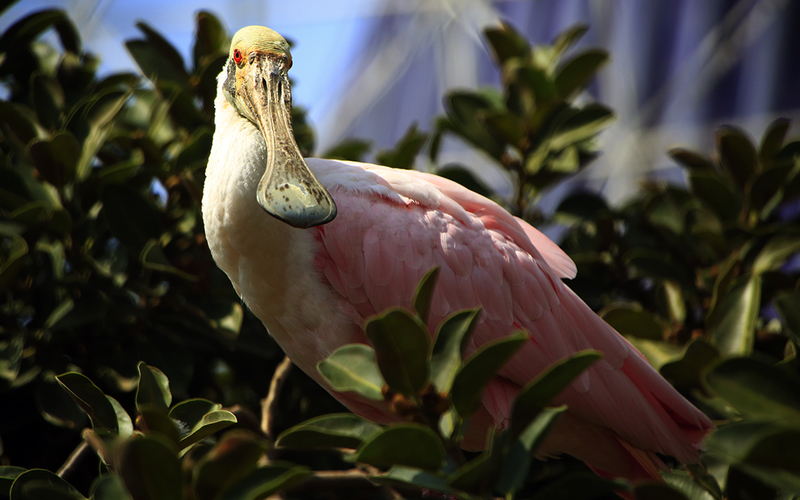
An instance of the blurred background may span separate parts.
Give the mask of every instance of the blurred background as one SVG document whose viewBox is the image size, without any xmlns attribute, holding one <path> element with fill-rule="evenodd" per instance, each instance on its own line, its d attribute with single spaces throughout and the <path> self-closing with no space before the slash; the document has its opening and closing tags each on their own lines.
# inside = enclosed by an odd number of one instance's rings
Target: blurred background
<svg viewBox="0 0 800 500">
<path fill-rule="evenodd" d="M 231 33 L 248 24 L 266 24 L 293 41 L 294 101 L 304 106 L 317 133 L 317 153 L 351 136 L 371 141 L 375 149 L 393 146 L 412 123 L 430 130 L 432 118 L 442 112 L 442 97 L 447 89 L 495 85 L 500 81 L 481 36 L 483 28 L 505 20 L 535 43 L 548 42 L 562 29 L 580 22 L 591 26 L 580 46 L 600 46 L 611 52 L 612 60 L 589 90 L 593 97 L 617 112 L 618 122 L 602 135 L 603 157 L 573 181 L 601 190 L 613 204 L 633 193 L 643 176 L 677 177 L 680 173 L 663 152 L 677 142 L 709 153 L 715 127 L 722 123 L 734 124 L 757 135 L 775 116 L 800 117 L 800 29 L 800 2 L 789 0 L 682 0 L 660 1 L 613 0 L 298 0 L 175 1 L 69 0 L 28 0 L 15 5 L 3 18 L 1 28 L 31 11 L 53 6 L 66 9 L 78 26 L 87 49 L 102 57 L 102 73 L 137 70 L 122 41 L 140 36 L 134 22 L 141 19 L 162 33 L 186 56 L 193 40 L 194 12 L 207 8 L 222 18 Z M 504 172 L 452 137 L 445 142 L 441 162 L 457 161 L 470 167 L 501 194 L 510 192 L 511 182 Z M 543 200 L 545 211 L 561 196 L 556 192 Z"/>
</svg>

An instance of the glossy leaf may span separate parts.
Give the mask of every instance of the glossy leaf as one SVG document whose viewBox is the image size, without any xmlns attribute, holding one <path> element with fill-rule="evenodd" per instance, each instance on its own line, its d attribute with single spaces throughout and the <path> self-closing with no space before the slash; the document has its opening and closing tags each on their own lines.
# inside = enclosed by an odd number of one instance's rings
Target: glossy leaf
<svg viewBox="0 0 800 500">
<path fill-rule="evenodd" d="M 759 147 L 758 158 L 762 165 L 766 167 L 773 159 L 773 158 L 780 150 L 787 133 L 791 125 L 791 120 L 784 118 L 777 118 L 768 126 L 764 133 Z"/>
<path fill-rule="evenodd" d="M 85 122 L 85 135 L 77 137 L 79 141 L 83 141 L 80 157 L 75 168 L 77 180 L 85 180 L 92 171 L 92 165 L 96 155 L 105 142 L 111 130 L 111 125 L 131 95 L 130 91 L 126 92 L 110 90 L 105 92 L 89 103 L 81 114 Z"/>
<path fill-rule="evenodd" d="M 757 256 L 752 266 L 752 273 L 758 274 L 777 269 L 782 266 L 788 258 L 800 252 L 800 235 L 788 234 L 781 234 L 771 238 Z"/>
<path fill-rule="evenodd" d="M 766 420 L 780 420 L 790 424 L 800 421 L 800 377 L 782 370 L 756 358 L 732 358 L 722 362 L 706 374 L 706 384 L 715 393 L 719 395 L 741 411 Z"/>
<path fill-rule="evenodd" d="M 577 142 L 585 140 L 595 135 L 607 127 L 616 120 L 614 113 L 606 107 L 596 103 L 592 103 L 587 105 L 583 108 L 572 113 L 557 125 L 550 140 L 550 148 L 557 151 Z"/>
<path fill-rule="evenodd" d="M 629 304 L 618 304 L 609 306 L 600 312 L 600 316 L 618 332 L 626 337 L 631 336 L 653 340 L 663 340 L 665 333 L 665 325 L 653 314 L 647 311 L 643 310 L 641 306 Z"/>
<path fill-rule="evenodd" d="M 326 359 L 317 364 L 317 369 L 326 379 L 334 389 L 340 392 L 352 391 L 366 398 L 378 401 L 383 400 L 382 389 L 385 384 L 384 379 L 377 364 L 375 351 L 371 347 L 361 344 L 349 344 L 339 348 Z"/>
<path fill-rule="evenodd" d="M 570 27 L 559 33 L 553 42 L 553 48 L 557 56 L 559 56 L 576 44 L 586 33 L 589 29 L 588 25 L 579 23 Z"/>
<path fill-rule="evenodd" d="M 723 127 L 718 131 L 716 139 L 720 158 L 720 164 L 740 191 L 744 191 L 748 182 L 759 169 L 755 147 L 748 136 L 742 131 L 733 127 Z"/>
<path fill-rule="evenodd" d="M 12 485 L 14 481 L 18 476 L 27 471 L 25 468 L 13 466 L 0 466 L 0 499 L 5 500 L 9 499 L 10 491 Z"/>
<path fill-rule="evenodd" d="M 15 46 L 19 47 L 27 45 L 34 41 L 42 33 L 58 23 L 67 21 L 67 16 L 65 11 L 60 9 L 43 9 L 30 14 L 17 21 L 5 30 L 0 38 L 0 52 L 5 53 Z"/>
<path fill-rule="evenodd" d="M 741 210 L 741 202 L 738 196 L 723 178 L 718 173 L 704 170 L 691 172 L 689 178 L 692 191 L 702 200 L 706 203 L 708 207 L 718 214 L 721 220 L 726 221 L 736 220 Z"/>
<path fill-rule="evenodd" d="M 458 312 L 444 320 L 438 329 L 430 354 L 430 366 L 431 380 L 439 392 L 449 392 L 456 374 L 461 364 L 463 352 L 476 326 L 481 312 L 480 308 Z"/>
<path fill-rule="evenodd" d="M 139 378 L 136 395 L 136 404 L 138 409 L 143 405 L 147 405 L 166 410 L 172 404 L 172 396 L 169 386 L 169 381 L 165 374 L 159 369 L 141 362 L 138 364 Z"/>
<path fill-rule="evenodd" d="M 12 500 L 85 500 L 85 497 L 79 493 L 76 489 L 63 479 L 55 474 L 49 471 L 41 469 L 32 469 L 17 476 L 10 490 L 9 495 Z"/>
<path fill-rule="evenodd" d="M 420 280 L 416 289 L 413 300 L 413 306 L 414 310 L 424 324 L 427 324 L 430 309 L 440 268 L 438 265 L 428 271 Z"/>
<path fill-rule="evenodd" d="M 498 28 L 487 28 L 484 33 L 496 60 L 502 64 L 515 57 L 524 58 L 530 51 L 529 43 L 509 24 L 503 23 L 502 27 Z"/>
<path fill-rule="evenodd" d="M 382 430 L 380 426 L 353 414 L 347 413 L 324 415 L 308 420 L 281 433 L 276 442 L 276 446 L 291 448 L 358 448 L 364 441 L 369 439 Z"/>
<path fill-rule="evenodd" d="M 512 442 L 504 457 L 502 469 L 495 488 L 506 494 L 519 491 L 524 485 L 530 468 L 530 462 L 537 449 L 546 438 L 548 433 L 567 409 L 566 405 L 554 408 L 545 408 L 520 432 L 517 439 Z"/>
<path fill-rule="evenodd" d="M 279 463 L 257 468 L 226 490 L 219 500 L 261 500 L 280 491 L 297 485 L 311 475 L 311 471 L 306 467 Z"/>
<path fill-rule="evenodd" d="M 226 410 L 222 410 L 220 405 L 201 399 L 194 399 L 181 402 L 173 407 L 169 412 L 169 416 L 178 422 L 183 430 L 179 444 L 181 450 L 237 422 L 236 415 Z"/>
<path fill-rule="evenodd" d="M 193 57 L 195 70 L 209 63 L 214 56 L 221 53 L 227 55 L 227 50 L 230 44 L 230 39 L 225 28 L 218 18 L 209 11 L 202 10 L 197 12 L 196 17 L 196 34 L 193 49 Z"/>
<path fill-rule="evenodd" d="M 579 54 L 564 64 L 555 75 L 555 84 L 560 96 L 565 99 L 569 97 L 574 93 L 584 88 L 600 68 L 608 62 L 609 56 L 605 50 L 599 49 L 590 49 Z"/>
<path fill-rule="evenodd" d="M 702 338 L 697 338 L 689 342 L 686 346 L 682 356 L 679 360 L 663 364 L 660 369 L 660 373 L 674 385 L 680 388 L 686 387 L 697 388 L 702 388 L 703 375 L 707 367 L 719 358 L 719 351 L 707 341 Z"/>
<path fill-rule="evenodd" d="M 226 433 L 212 450 L 202 458 L 193 471 L 192 486 L 198 500 L 215 500 L 224 491 L 255 469 L 261 456 L 266 452 L 267 448 L 266 442 L 248 430 L 238 429 Z"/>
<path fill-rule="evenodd" d="M 418 468 L 397 465 L 391 467 L 385 474 L 371 476 L 370 480 L 379 484 L 400 487 L 411 485 L 417 488 L 432 490 L 441 493 L 454 493 L 454 491 L 446 481 L 439 476 L 425 471 Z"/>
<path fill-rule="evenodd" d="M 189 79 L 181 56 L 173 46 L 157 32 L 145 23 L 139 21 L 136 25 L 144 34 L 146 39 L 130 40 L 124 43 L 129 53 L 145 75 L 156 84 L 170 83 L 175 84 L 183 88 L 189 87 Z"/>
<path fill-rule="evenodd" d="M 579 352 L 552 365 L 523 387 L 513 404 L 511 418 L 511 430 L 514 437 L 520 436 L 532 423 L 551 401 L 559 395 L 593 364 L 602 358 L 601 352 L 588 350 Z"/>
<path fill-rule="evenodd" d="M 387 384 L 393 391 L 409 396 L 417 394 L 427 382 L 429 373 L 427 359 L 430 346 L 430 339 L 425 326 L 417 317 L 413 316 L 405 309 L 393 309 L 368 319 L 364 327 L 367 336 L 376 353 L 376 361 Z"/>
<path fill-rule="evenodd" d="M 70 372 L 55 377 L 59 383 L 89 416 L 92 422 L 93 428 L 98 431 L 116 432 L 120 430 L 117 415 L 114 406 L 106 395 L 89 379 L 80 373 Z"/>
<path fill-rule="evenodd" d="M 755 334 L 755 328 L 760 307 L 761 293 L 761 279 L 759 275 L 742 276 L 731 284 L 728 291 L 720 304 L 711 329 L 711 334 L 715 347 L 724 355 L 744 355 L 752 351 Z"/>
<path fill-rule="evenodd" d="M 182 491 L 182 474 L 176 452 L 165 440 L 151 436 L 142 436 L 129 439 L 122 444 L 118 452 L 117 471 L 134 500 L 180 500 Z"/>
<path fill-rule="evenodd" d="M 353 458 L 356 461 L 379 467 L 388 467 L 398 465 L 413 467 L 433 471 L 437 470 L 443 465 L 446 455 L 443 445 L 437 435 L 428 427 L 418 424 L 398 424 L 388 427 L 362 444 Z"/>
<path fill-rule="evenodd" d="M 91 487 L 91 500 L 133 500 L 128 491 L 125 487 L 120 476 L 116 474 L 105 474 L 96 478 Z"/>
<path fill-rule="evenodd" d="M 468 417 L 477 410 L 484 389 L 506 363 L 530 338 L 526 332 L 519 332 L 485 344 L 466 359 L 456 375 L 451 390 L 451 396 L 453 404 L 461 417 Z"/>
<path fill-rule="evenodd" d="M 785 333 L 798 345 L 800 345 L 800 293 L 785 293 L 779 294 L 773 299 L 773 303 L 780 317 Z"/>
<path fill-rule="evenodd" d="M 699 153 L 683 148 L 678 147 L 678 148 L 669 149 L 668 154 L 674 161 L 687 168 L 693 171 L 708 171 L 713 172 L 715 169 L 713 163 L 707 158 Z"/>
</svg>

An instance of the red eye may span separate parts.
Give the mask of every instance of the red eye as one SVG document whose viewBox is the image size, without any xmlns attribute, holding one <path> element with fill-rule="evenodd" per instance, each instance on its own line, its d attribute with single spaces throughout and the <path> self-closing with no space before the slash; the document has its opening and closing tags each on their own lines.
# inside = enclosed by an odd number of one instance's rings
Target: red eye
<svg viewBox="0 0 800 500">
<path fill-rule="evenodd" d="M 242 58 L 242 53 L 239 49 L 235 49 L 233 53 L 233 57 L 235 62 L 237 65 L 241 63 L 243 56 Z"/>
</svg>

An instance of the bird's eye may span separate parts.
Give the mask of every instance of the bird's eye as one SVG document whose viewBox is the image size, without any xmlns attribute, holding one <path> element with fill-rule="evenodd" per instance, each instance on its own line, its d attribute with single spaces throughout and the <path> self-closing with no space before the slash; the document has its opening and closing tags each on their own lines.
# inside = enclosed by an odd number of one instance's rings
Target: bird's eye
<svg viewBox="0 0 800 500">
<path fill-rule="evenodd" d="M 243 58 L 242 53 L 239 49 L 235 49 L 233 53 L 233 58 L 234 60 L 237 65 L 241 64 Z"/>
</svg>

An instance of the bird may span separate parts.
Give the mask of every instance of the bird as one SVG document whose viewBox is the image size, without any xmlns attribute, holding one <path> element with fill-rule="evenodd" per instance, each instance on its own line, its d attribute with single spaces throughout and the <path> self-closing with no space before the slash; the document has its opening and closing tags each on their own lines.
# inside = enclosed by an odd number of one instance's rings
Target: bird
<svg viewBox="0 0 800 500">
<path fill-rule="evenodd" d="M 428 319 L 431 328 L 456 311 L 481 306 L 481 317 L 466 348 L 466 355 L 491 341 L 523 329 L 529 338 L 486 388 L 478 412 L 471 418 L 461 447 L 470 450 L 483 450 L 488 429 L 508 427 L 513 402 L 520 389 L 553 363 L 584 349 L 600 350 L 604 356 L 577 379 L 552 403 L 569 407 L 536 454 L 540 459 L 568 454 L 583 461 L 601 476 L 660 481 L 659 470 L 667 469 L 659 454 L 671 456 L 683 463 L 698 463 L 703 438 L 715 425 L 659 375 L 626 339 L 600 318 L 562 281 L 576 276 L 576 266 L 567 254 L 544 234 L 490 200 L 442 177 L 422 172 L 347 161 L 302 157 L 291 130 L 290 47 L 282 36 L 266 27 L 248 26 L 234 34 L 226 63 L 218 78 L 213 141 L 206 171 L 202 209 L 207 241 L 213 257 L 243 301 L 261 321 L 292 362 L 356 414 L 383 424 L 394 418 L 385 407 L 348 392 L 335 392 L 318 372 L 315 366 L 342 345 L 367 342 L 363 327 L 366 319 L 391 307 L 411 307 L 416 284 L 434 266 L 441 268 Z"/>
</svg>

